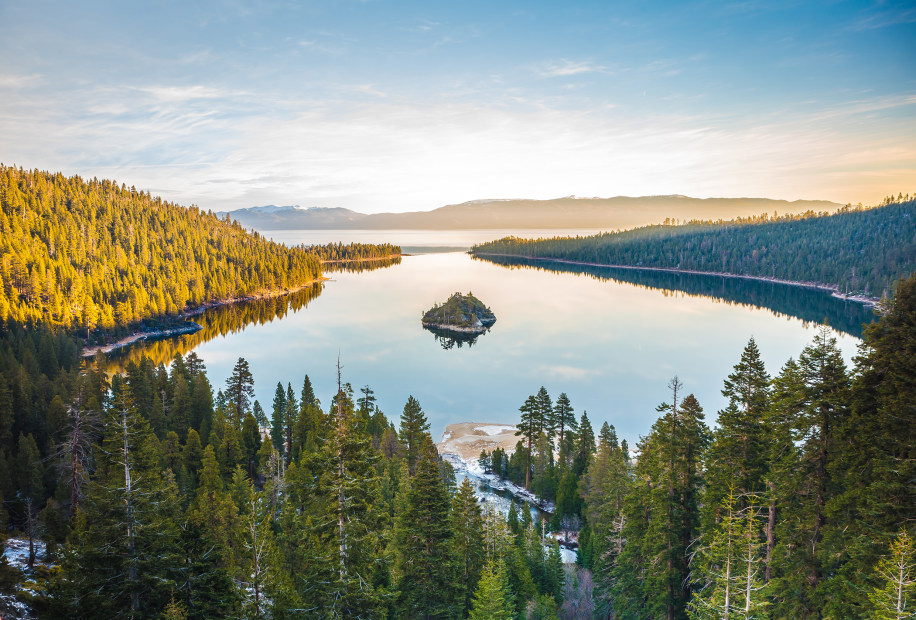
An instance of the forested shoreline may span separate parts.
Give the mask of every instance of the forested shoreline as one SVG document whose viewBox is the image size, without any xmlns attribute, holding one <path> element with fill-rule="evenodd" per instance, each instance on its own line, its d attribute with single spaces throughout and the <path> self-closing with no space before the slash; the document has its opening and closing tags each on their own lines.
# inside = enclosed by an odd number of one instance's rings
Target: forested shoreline
<svg viewBox="0 0 916 620">
<path fill-rule="evenodd" d="M 846 207 L 833 214 L 809 212 L 799 215 L 776 217 L 741 218 L 726 222 L 693 221 L 680 224 L 668 220 L 665 224 L 583 237 L 561 237 L 534 240 L 511 237 L 472 246 L 471 253 L 477 256 L 514 256 L 532 259 L 548 259 L 579 264 L 651 269 L 757 278 L 807 286 L 820 286 L 843 295 L 873 299 L 891 296 L 895 282 L 916 270 L 916 201 L 901 194 L 898 198 L 888 197 L 881 206 L 868 209 Z"/>
<path fill-rule="evenodd" d="M 135 331 L 160 328 L 181 315 L 221 302 L 289 293 L 322 278 L 321 261 L 355 261 L 400 255 L 400 248 L 390 244 L 335 244 L 289 247 L 270 241 L 257 232 L 247 231 L 227 217 L 223 220 L 194 206 L 187 208 L 113 181 L 83 178 L 0 165 L 0 301 L 0 321 L 35 322 L 76 332 L 81 330 L 87 340 L 103 340 Z"/>
</svg>

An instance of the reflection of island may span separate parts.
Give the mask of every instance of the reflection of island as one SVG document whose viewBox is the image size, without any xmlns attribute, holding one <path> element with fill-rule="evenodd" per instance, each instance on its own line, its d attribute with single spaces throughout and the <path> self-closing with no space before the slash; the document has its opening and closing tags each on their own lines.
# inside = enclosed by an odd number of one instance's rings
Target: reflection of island
<svg viewBox="0 0 916 620">
<path fill-rule="evenodd" d="M 796 317 L 807 323 L 826 323 L 835 329 L 861 338 L 864 324 L 872 322 L 875 316 L 871 308 L 860 303 L 839 299 L 822 290 L 810 289 L 773 282 L 690 273 L 654 271 L 572 264 L 546 260 L 533 261 L 523 258 L 489 256 L 476 258 L 512 269 L 519 268 L 585 275 L 596 279 L 624 283 L 663 291 L 667 295 L 680 293 L 692 296 L 701 296 L 727 303 L 770 309 L 775 315 Z"/>
<path fill-rule="evenodd" d="M 456 292 L 443 304 L 437 304 L 423 315 L 421 322 L 424 328 L 432 332 L 443 347 L 449 349 L 457 345 L 459 348 L 464 344 L 471 346 L 481 334 L 486 333 L 497 319 L 490 309 L 471 293 L 466 295 Z"/>
</svg>

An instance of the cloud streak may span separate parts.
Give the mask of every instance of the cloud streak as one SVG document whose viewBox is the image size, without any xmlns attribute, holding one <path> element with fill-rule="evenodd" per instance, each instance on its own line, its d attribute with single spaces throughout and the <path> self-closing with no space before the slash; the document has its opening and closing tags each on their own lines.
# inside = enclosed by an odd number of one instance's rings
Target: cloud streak
<svg viewBox="0 0 916 620">
<path fill-rule="evenodd" d="M 536 73 L 543 78 L 567 77 L 589 73 L 609 73 L 605 67 L 586 61 L 574 61 L 562 59 L 558 62 L 552 62 L 540 67 L 536 69 Z"/>
</svg>

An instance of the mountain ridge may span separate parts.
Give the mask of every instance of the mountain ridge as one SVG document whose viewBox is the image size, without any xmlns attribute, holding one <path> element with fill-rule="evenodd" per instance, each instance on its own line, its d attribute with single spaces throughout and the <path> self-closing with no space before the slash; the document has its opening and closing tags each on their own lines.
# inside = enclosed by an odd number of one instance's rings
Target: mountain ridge
<svg viewBox="0 0 916 620">
<path fill-rule="evenodd" d="M 446 205 L 429 211 L 367 214 L 340 207 L 251 207 L 216 214 L 222 217 L 228 215 L 244 226 L 260 230 L 397 229 L 439 230 L 464 229 L 550 229 L 590 228 L 610 230 L 660 223 L 666 218 L 682 220 L 699 219 L 711 220 L 750 216 L 765 213 L 793 213 L 834 211 L 843 205 L 825 200 L 785 200 L 762 198 L 696 198 L 680 195 L 640 196 L 639 197 L 581 198 L 573 196 L 545 200 L 529 199 L 482 199 Z"/>
</svg>

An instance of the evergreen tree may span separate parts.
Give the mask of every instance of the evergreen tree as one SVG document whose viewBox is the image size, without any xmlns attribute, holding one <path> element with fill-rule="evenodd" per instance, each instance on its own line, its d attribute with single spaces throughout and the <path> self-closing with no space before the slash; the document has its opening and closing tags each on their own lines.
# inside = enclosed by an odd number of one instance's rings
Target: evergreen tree
<svg viewBox="0 0 916 620">
<path fill-rule="evenodd" d="M 548 438 L 552 446 L 556 426 L 556 422 L 554 418 L 554 414 L 552 401 L 545 387 L 541 386 L 535 396 L 537 402 L 538 414 L 541 420 L 541 425 Z M 551 459 L 553 450 L 551 448 Z"/>
<path fill-rule="evenodd" d="M 777 613 L 798 617 L 807 617 L 823 608 L 822 589 L 828 552 L 822 545 L 828 515 L 827 500 L 837 492 L 836 480 L 832 476 L 837 447 L 837 431 L 846 420 L 849 398 L 849 379 L 835 339 L 822 326 L 812 344 L 803 350 L 797 365 L 787 365 L 777 380 L 777 414 L 790 430 L 795 449 L 784 456 L 779 465 L 781 517 L 776 530 L 777 547 L 775 557 L 780 560 L 778 583 L 773 589 Z"/>
<path fill-rule="evenodd" d="M 302 568 L 294 570 L 300 602 L 306 608 L 320 611 L 320 616 L 329 618 L 378 617 L 389 598 L 384 587 L 377 587 L 377 575 L 388 570 L 382 555 L 387 533 L 387 514 L 384 508 L 376 465 L 378 456 L 354 415 L 353 403 L 347 389 L 341 386 L 329 412 L 334 424 L 327 439 L 316 452 L 303 454 L 298 466 L 290 465 L 285 479 L 289 502 L 281 513 L 281 525 L 285 531 L 285 554 Z"/>
<path fill-rule="evenodd" d="M 587 412 L 583 411 L 581 419 L 579 423 L 579 432 L 576 439 L 575 448 L 575 456 L 573 466 L 573 470 L 576 476 L 581 476 L 587 467 L 596 449 L 595 438 L 591 424 L 587 416 Z"/>
<path fill-rule="evenodd" d="M 182 450 L 183 468 L 188 478 L 188 489 L 192 490 L 196 489 L 197 483 L 197 474 L 202 466 L 203 450 L 198 432 L 191 427 L 187 433 L 185 444 Z"/>
<path fill-rule="evenodd" d="M 502 562 L 491 562 L 486 564 L 481 575 L 477 589 L 474 595 L 473 606 L 468 617 L 472 620 L 511 620 L 515 617 L 514 608 L 505 589 L 505 568 Z"/>
<path fill-rule="evenodd" d="M 300 397 L 300 406 L 303 411 L 309 406 L 315 405 L 316 406 L 319 404 L 315 396 L 313 388 L 309 377 L 306 374 L 304 377 L 303 386 Z"/>
<path fill-rule="evenodd" d="M 733 484 L 719 507 L 720 522 L 704 535 L 698 549 L 692 553 L 690 579 L 697 586 L 688 608 L 689 616 L 693 619 L 736 617 L 746 619 L 760 617 L 767 605 L 764 592 L 763 572 L 765 544 L 761 535 L 763 528 L 762 511 L 755 496 L 740 498 Z"/>
<path fill-rule="evenodd" d="M 455 553 L 459 566 L 459 584 L 464 598 L 461 616 L 468 614 L 471 604 L 471 599 L 480 577 L 485 558 L 485 552 L 483 536 L 483 520 L 479 505 L 469 478 L 465 478 L 452 499 L 451 518 Z"/>
<path fill-rule="evenodd" d="M 880 319 L 866 328 L 860 356 L 857 360 L 858 372 L 852 383 L 850 415 L 838 430 L 838 446 L 833 450 L 835 458 L 832 473 L 838 493 L 827 505 L 831 522 L 826 526 L 825 539 L 834 557 L 842 560 L 831 566 L 826 606 L 828 611 L 836 616 L 864 613 L 861 592 L 879 586 L 875 569 L 884 552 L 885 546 L 916 513 L 916 464 L 913 457 L 916 434 L 912 421 L 916 415 L 916 275 L 897 284 L 895 297 L 879 307 Z"/>
<path fill-rule="evenodd" d="M 241 538 L 243 530 L 236 505 L 224 490 L 218 462 L 212 445 L 208 445 L 203 452 L 197 477 L 200 482 L 194 499 L 188 509 L 181 536 L 185 568 L 177 586 L 191 618 L 206 618 L 240 611 L 241 594 L 234 581 L 238 566 L 241 560 Z"/>
<path fill-rule="evenodd" d="M 188 381 L 182 374 L 173 372 L 173 378 L 172 399 L 168 409 L 169 413 L 167 423 L 167 428 L 182 435 L 192 424 L 191 397 L 191 387 Z"/>
<path fill-rule="evenodd" d="M 236 363 L 231 374 L 226 381 L 226 394 L 229 419 L 234 428 L 241 429 L 242 424 L 245 414 L 249 412 L 250 402 L 254 395 L 254 381 L 248 363 L 244 358 L 240 357 Z"/>
<path fill-rule="evenodd" d="M 574 433 L 578 430 L 578 423 L 574 414 L 574 410 L 570 403 L 568 396 L 563 392 L 558 397 L 553 410 L 554 429 L 559 433 L 559 442 L 558 446 L 560 453 L 560 461 L 568 465 L 568 460 L 573 448 L 567 443 L 567 431 Z"/>
<path fill-rule="evenodd" d="M 159 444 L 146 422 L 137 412 L 125 383 L 117 376 L 112 383 L 113 402 L 105 422 L 103 443 L 95 476 L 90 483 L 84 511 L 79 511 L 62 564 L 62 577 L 54 598 L 60 612 L 71 616 L 107 618 L 125 616 L 135 617 L 151 615 L 166 607 L 181 567 L 178 534 L 177 489 L 171 474 L 161 475 Z"/>
<path fill-rule="evenodd" d="M 400 440 L 406 447 L 406 456 L 409 470 L 412 476 L 416 470 L 417 463 L 422 454 L 424 438 L 429 430 L 429 424 L 420 404 L 413 396 L 409 396 L 402 413 L 399 434 Z"/>
<path fill-rule="evenodd" d="M 869 598 L 874 608 L 873 617 L 880 620 L 897 620 L 916 617 L 916 546 L 906 530 L 901 530 L 890 546 L 889 553 L 879 563 L 876 571 L 879 581 Z"/>
<path fill-rule="evenodd" d="M 263 494 L 256 492 L 249 480 L 245 480 L 241 490 L 242 560 L 239 570 L 239 580 L 245 594 L 243 608 L 247 617 L 259 618 L 271 616 L 272 604 L 279 597 L 282 601 L 283 595 L 278 591 L 289 588 L 288 580 L 284 579 L 285 575 L 277 569 L 277 556 L 268 503 Z"/>
<path fill-rule="evenodd" d="M 519 410 L 522 414 L 516 435 L 524 438 L 526 443 L 525 455 L 525 488 L 528 489 L 530 485 L 531 463 L 532 445 L 543 429 L 542 418 L 540 417 L 537 399 L 533 396 L 529 396 Z"/>
<path fill-rule="evenodd" d="M 459 570 L 456 561 L 449 519 L 449 497 L 438 471 L 438 456 L 431 438 L 426 433 L 407 496 L 405 509 L 398 517 L 400 521 L 396 563 L 397 585 L 399 592 L 397 607 L 400 617 L 439 618 L 451 618 L 461 606 L 458 597 Z"/>
<path fill-rule="evenodd" d="M 288 383 L 285 401 L 286 406 L 285 423 L 286 427 L 290 429 L 294 426 L 300 413 L 300 408 L 291 385 L 292 384 Z"/>
<path fill-rule="evenodd" d="M 268 428 L 268 421 L 265 413 L 263 409 L 258 400 L 255 400 L 252 407 L 252 414 L 259 428 Z"/>
<path fill-rule="evenodd" d="M 563 601 L 563 595 L 565 583 L 565 572 L 560 551 L 558 541 L 553 541 L 549 548 L 544 562 L 545 570 L 545 593 L 554 598 L 556 605 L 560 605 Z"/>
<path fill-rule="evenodd" d="M 680 401 L 679 394 L 684 387 L 676 377 L 669 384 L 673 401 L 659 405 L 658 411 L 662 413 L 642 445 L 635 473 L 638 483 L 632 488 L 631 503 L 625 507 L 626 525 L 623 534 L 626 541 L 614 572 L 613 591 L 621 600 L 621 612 L 657 617 L 684 618 L 690 593 L 687 551 L 699 532 L 698 513 L 699 492 L 702 486 L 702 457 L 709 439 L 709 432 L 703 420 L 702 409 L 692 394 Z"/>
<path fill-rule="evenodd" d="M 733 483 L 737 493 L 742 503 L 747 494 L 764 492 L 766 474 L 768 470 L 766 442 L 772 438 L 764 422 L 770 403 L 770 378 L 765 369 L 755 342 L 752 337 L 743 351 L 740 361 L 726 380 L 721 394 L 729 399 L 727 407 L 719 412 L 717 429 L 709 451 L 708 464 L 707 505 L 716 511 Z M 711 514 L 708 518 L 716 522 L 719 516 Z"/>
<path fill-rule="evenodd" d="M 241 463 L 248 475 L 249 479 L 254 479 L 258 469 L 258 455 L 261 445 L 261 437 L 258 425 L 253 414 L 250 413 L 245 416 L 241 437 L 242 441 L 243 463 Z"/>
<path fill-rule="evenodd" d="M 271 429 L 271 437 L 274 447 L 282 453 L 284 445 L 284 435 L 286 407 L 286 394 L 282 386 L 282 383 L 278 382 L 276 388 L 272 406 Z"/>
</svg>

